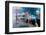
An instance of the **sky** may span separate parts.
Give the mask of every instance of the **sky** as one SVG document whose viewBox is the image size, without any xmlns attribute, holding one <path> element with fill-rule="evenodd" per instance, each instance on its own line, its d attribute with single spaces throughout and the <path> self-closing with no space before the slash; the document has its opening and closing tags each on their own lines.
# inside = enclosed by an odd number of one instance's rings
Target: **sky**
<svg viewBox="0 0 46 35">
<path fill-rule="evenodd" d="M 28 7 L 20 7 L 16 8 L 18 7 L 13 7 L 13 14 L 16 14 L 16 12 L 22 14 L 20 13 L 27 12 L 31 15 L 34 15 L 35 17 L 36 13 L 36 12 L 40 12 L 40 8 Z"/>
</svg>

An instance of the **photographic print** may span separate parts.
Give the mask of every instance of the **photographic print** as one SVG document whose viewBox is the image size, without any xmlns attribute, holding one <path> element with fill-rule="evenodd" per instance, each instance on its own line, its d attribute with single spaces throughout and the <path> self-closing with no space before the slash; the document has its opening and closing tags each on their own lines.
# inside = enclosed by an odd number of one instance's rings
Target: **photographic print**
<svg viewBox="0 0 46 35">
<path fill-rule="evenodd" d="M 13 9 L 12 14 L 12 18 L 13 28 L 17 28 L 30 27 L 40 27 L 40 8 L 27 7 L 13 7 L 12 11 Z"/>
<path fill-rule="evenodd" d="M 45 15 L 44 17 L 45 11 L 45 5 L 44 7 L 45 4 L 44 3 L 40 3 L 28 2 L 21 2 L 11 1 L 7 1 L 5 2 L 6 6 L 5 4 L 6 9 L 4 10 L 6 10 L 5 13 L 6 20 L 5 21 L 5 27 L 6 25 L 5 30 L 6 28 L 5 33 L 8 34 L 20 33 L 24 33 L 35 32 L 44 32 L 45 28 L 44 30 L 45 26 L 44 24 L 46 23 L 44 23 L 45 19 L 44 21 L 45 17 L 44 19 Z"/>
</svg>

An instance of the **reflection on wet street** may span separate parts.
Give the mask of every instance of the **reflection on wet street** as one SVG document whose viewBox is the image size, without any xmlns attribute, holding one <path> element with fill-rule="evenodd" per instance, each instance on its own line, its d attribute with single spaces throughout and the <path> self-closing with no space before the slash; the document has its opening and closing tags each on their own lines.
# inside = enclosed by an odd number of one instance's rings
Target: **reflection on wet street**
<svg viewBox="0 0 46 35">
<path fill-rule="evenodd" d="M 32 23 L 27 23 L 21 20 L 16 20 L 18 21 L 14 21 L 13 28 L 17 28 L 26 27 L 38 27 L 38 24 L 36 22 L 34 26 Z"/>
</svg>

